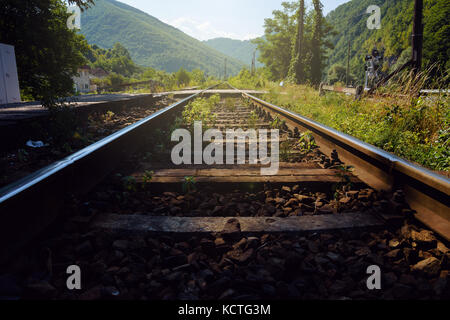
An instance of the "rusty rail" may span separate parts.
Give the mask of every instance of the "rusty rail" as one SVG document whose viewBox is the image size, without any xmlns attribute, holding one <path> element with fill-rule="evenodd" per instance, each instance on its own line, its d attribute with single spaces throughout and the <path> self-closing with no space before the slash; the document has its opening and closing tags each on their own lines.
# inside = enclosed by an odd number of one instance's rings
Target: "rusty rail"
<svg viewBox="0 0 450 320">
<path fill-rule="evenodd" d="M 426 169 L 355 138 L 312 120 L 248 94 L 231 86 L 230 87 L 240 91 L 244 97 L 276 114 L 280 115 L 285 118 L 290 125 L 312 132 L 318 144 L 323 152 L 329 156 L 334 149 L 338 151 L 341 159 L 348 164 L 355 166 L 355 174 L 363 181 L 372 187 L 379 190 L 390 190 L 403 189 L 408 203 L 417 212 L 416 218 L 448 240 L 450 240 L 450 179 Z"/>
<path fill-rule="evenodd" d="M 173 113 L 178 111 L 193 99 L 215 86 L 194 94 L 182 100 L 83 149 L 10 185 L 0 189 L 0 262 L 4 261 L 13 255 L 16 250 L 26 244 L 42 232 L 61 214 L 60 209 L 68 197 L 89 192 L 95 185 L 116 168 L 120 161 L 139 148 L 152 128 L 166 121 Z"/>
</svg>

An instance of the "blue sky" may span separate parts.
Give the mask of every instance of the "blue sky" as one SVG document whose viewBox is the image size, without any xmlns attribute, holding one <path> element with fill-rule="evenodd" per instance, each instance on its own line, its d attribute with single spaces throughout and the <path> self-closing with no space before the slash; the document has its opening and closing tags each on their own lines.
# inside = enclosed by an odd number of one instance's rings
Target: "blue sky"
<svg viewBox="0 0 450 320">
<path fill-rule="evenodd" d="M 243 40 L 254 38 L 263 35 L 264 31 L 263 25 L 264 19 L 272 16 L 272 11 L 281 8 L 282 0 L 196 0 L 183 1 L 181 0 L 160 0 L 156 1 L 142 0 L 118 0 L 143 11 L 165 22 L 178 28 L 188 34 L 200 40 L 205 40 L 218 37 L 225 37 Z M 350 0 L 322 0 L 325 14 L 332 10 L 341 4 Z M 311 0 L 306 1 L 309 5 Z"/>
</svg>

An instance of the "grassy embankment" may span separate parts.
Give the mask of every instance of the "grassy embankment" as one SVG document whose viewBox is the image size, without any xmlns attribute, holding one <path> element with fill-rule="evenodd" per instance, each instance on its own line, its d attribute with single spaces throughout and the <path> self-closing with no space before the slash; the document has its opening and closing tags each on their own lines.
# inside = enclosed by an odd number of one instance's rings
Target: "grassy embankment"
<svg viewBox="0 0 450 320">
<path fill-rule="evenodd" d="M 283 87 L 271 86 L 264 99 L 345 133 L 406 159 L 449 176 L 450 172 L 450 97 L 440 96 L 413 98 L 407 96 L 401 97 L 377 97 L 365 98 L 360 101 L 354 101 L 352 97 L 334 93 L 328 93 L 320 98 L 318 91 L 308 86 L 291 86 Z"/>
</svg>

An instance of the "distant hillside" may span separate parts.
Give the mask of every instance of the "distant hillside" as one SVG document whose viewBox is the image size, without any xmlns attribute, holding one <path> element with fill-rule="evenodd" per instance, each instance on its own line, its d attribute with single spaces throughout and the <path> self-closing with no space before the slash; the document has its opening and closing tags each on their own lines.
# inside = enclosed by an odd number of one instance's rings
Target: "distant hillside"
<svg viewBox="0 0 450 320">
<path fill-rule="evenodd" d="M 243 62 L 246 66 L 251 66 L 253 54 L 256 49 L 257 49 L 257 45 L 253 44 L 250 40 L 240 41 L 242 40 L 235 40 L 227 38 L 215 38 L 207 41 L 203 41 L 206 45 L 222 53 L 232 57 Z M 258 67 L 264 66 L 257 60 L 255 65 Z M 259 56 L 259 50 L 256 53 L 256 60 Z"/>
<path fill-rule="evenodd" d="M 241 68 L 243 63 L 213 49 L 199 41 L 147 14 L 135 8 L 114 0 L 95 0 L 95 6 L 87 10 L 82 14 L 81 23 L 81 33 L 84 34 L 90 44 L 96 44 L 105 48 L 110 48 L 118 41 L 128 49 L 132 58 L 137 64 L 167 71 L 174 72 L 183 67 L 190 71 L 196 68 L 206 71 L 209 75 L 223 75 L 224 59 L 228 58 L 228 73 L 237 74 Z"/>
<path fill-rule="evenodd" d="M 408 0 L 353 0 L 338 7 L 327 16 L 327 20 L 334 28 L 338 34 L 331 39 L 336 48 L 330 52 L 328 67 L 337 64 L 346 65 L 349 41 L 351 48 L 351 69 L 353 74 L 358 75 L 360 80 L 364 72 L 364 55 L 370 52 L 374 46 L 386 49 L 386 55 L 394 61 L 399 57 L 402 63 L 410 57 L 411 35 L 414 5 L 414 1 Z M 448 21 L 450 14 L 449 0 L 424 0 L 424 64 L 426 65 L 434 62 L 438 62 L 449 67 L 450 43 L 450 27 Z M 368 30 L 367 21 L 370 15 L 365 12 L 370 5 L 378 5 L 381 9 L 381 30 Z"/>
</svg>

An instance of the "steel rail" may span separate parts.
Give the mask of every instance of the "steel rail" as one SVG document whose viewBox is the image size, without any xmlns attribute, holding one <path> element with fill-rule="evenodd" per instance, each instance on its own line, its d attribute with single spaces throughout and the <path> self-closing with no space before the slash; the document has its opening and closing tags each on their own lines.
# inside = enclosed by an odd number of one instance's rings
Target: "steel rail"
<svg viewBox="0 0 450 320">
<path fill-rule="evenodd" d="M 194 98 L 217 86 L 214 85 L 167 107 L 89 146 L 18 181 L 0 189 L 0 263 L 11 257 L 15 250 L 26 244 L 38 235 L 45 229 L 61 214 L 60 210 L 65 201 L 71 196 L 89 192 L 95 185 L 116 168 L 118 163 L 136 150 L 144 141 L 150 130 L 167 119 Z"/>
<path fill-rule="evenodd" d="M 291 125 L 301 127 L 305 130 L 311 131 L 319 145 L 324 153 L 330 155 L 333 150 L 337 150 L 342 160 L 355 168 L 355 173 L 362 181 L 379 190 L 390 190 L 403 189 L 408 203 L 417 213 L 416 218 L 446 239 L 450 241 L 450 179 L 426 169 L 353 137 L 300 115 L 253 96 L 228 84 L 232 88 L 241 92 L 242 96 L 249 99 L 274 113 L 286 118 Z"/>
</svg>

